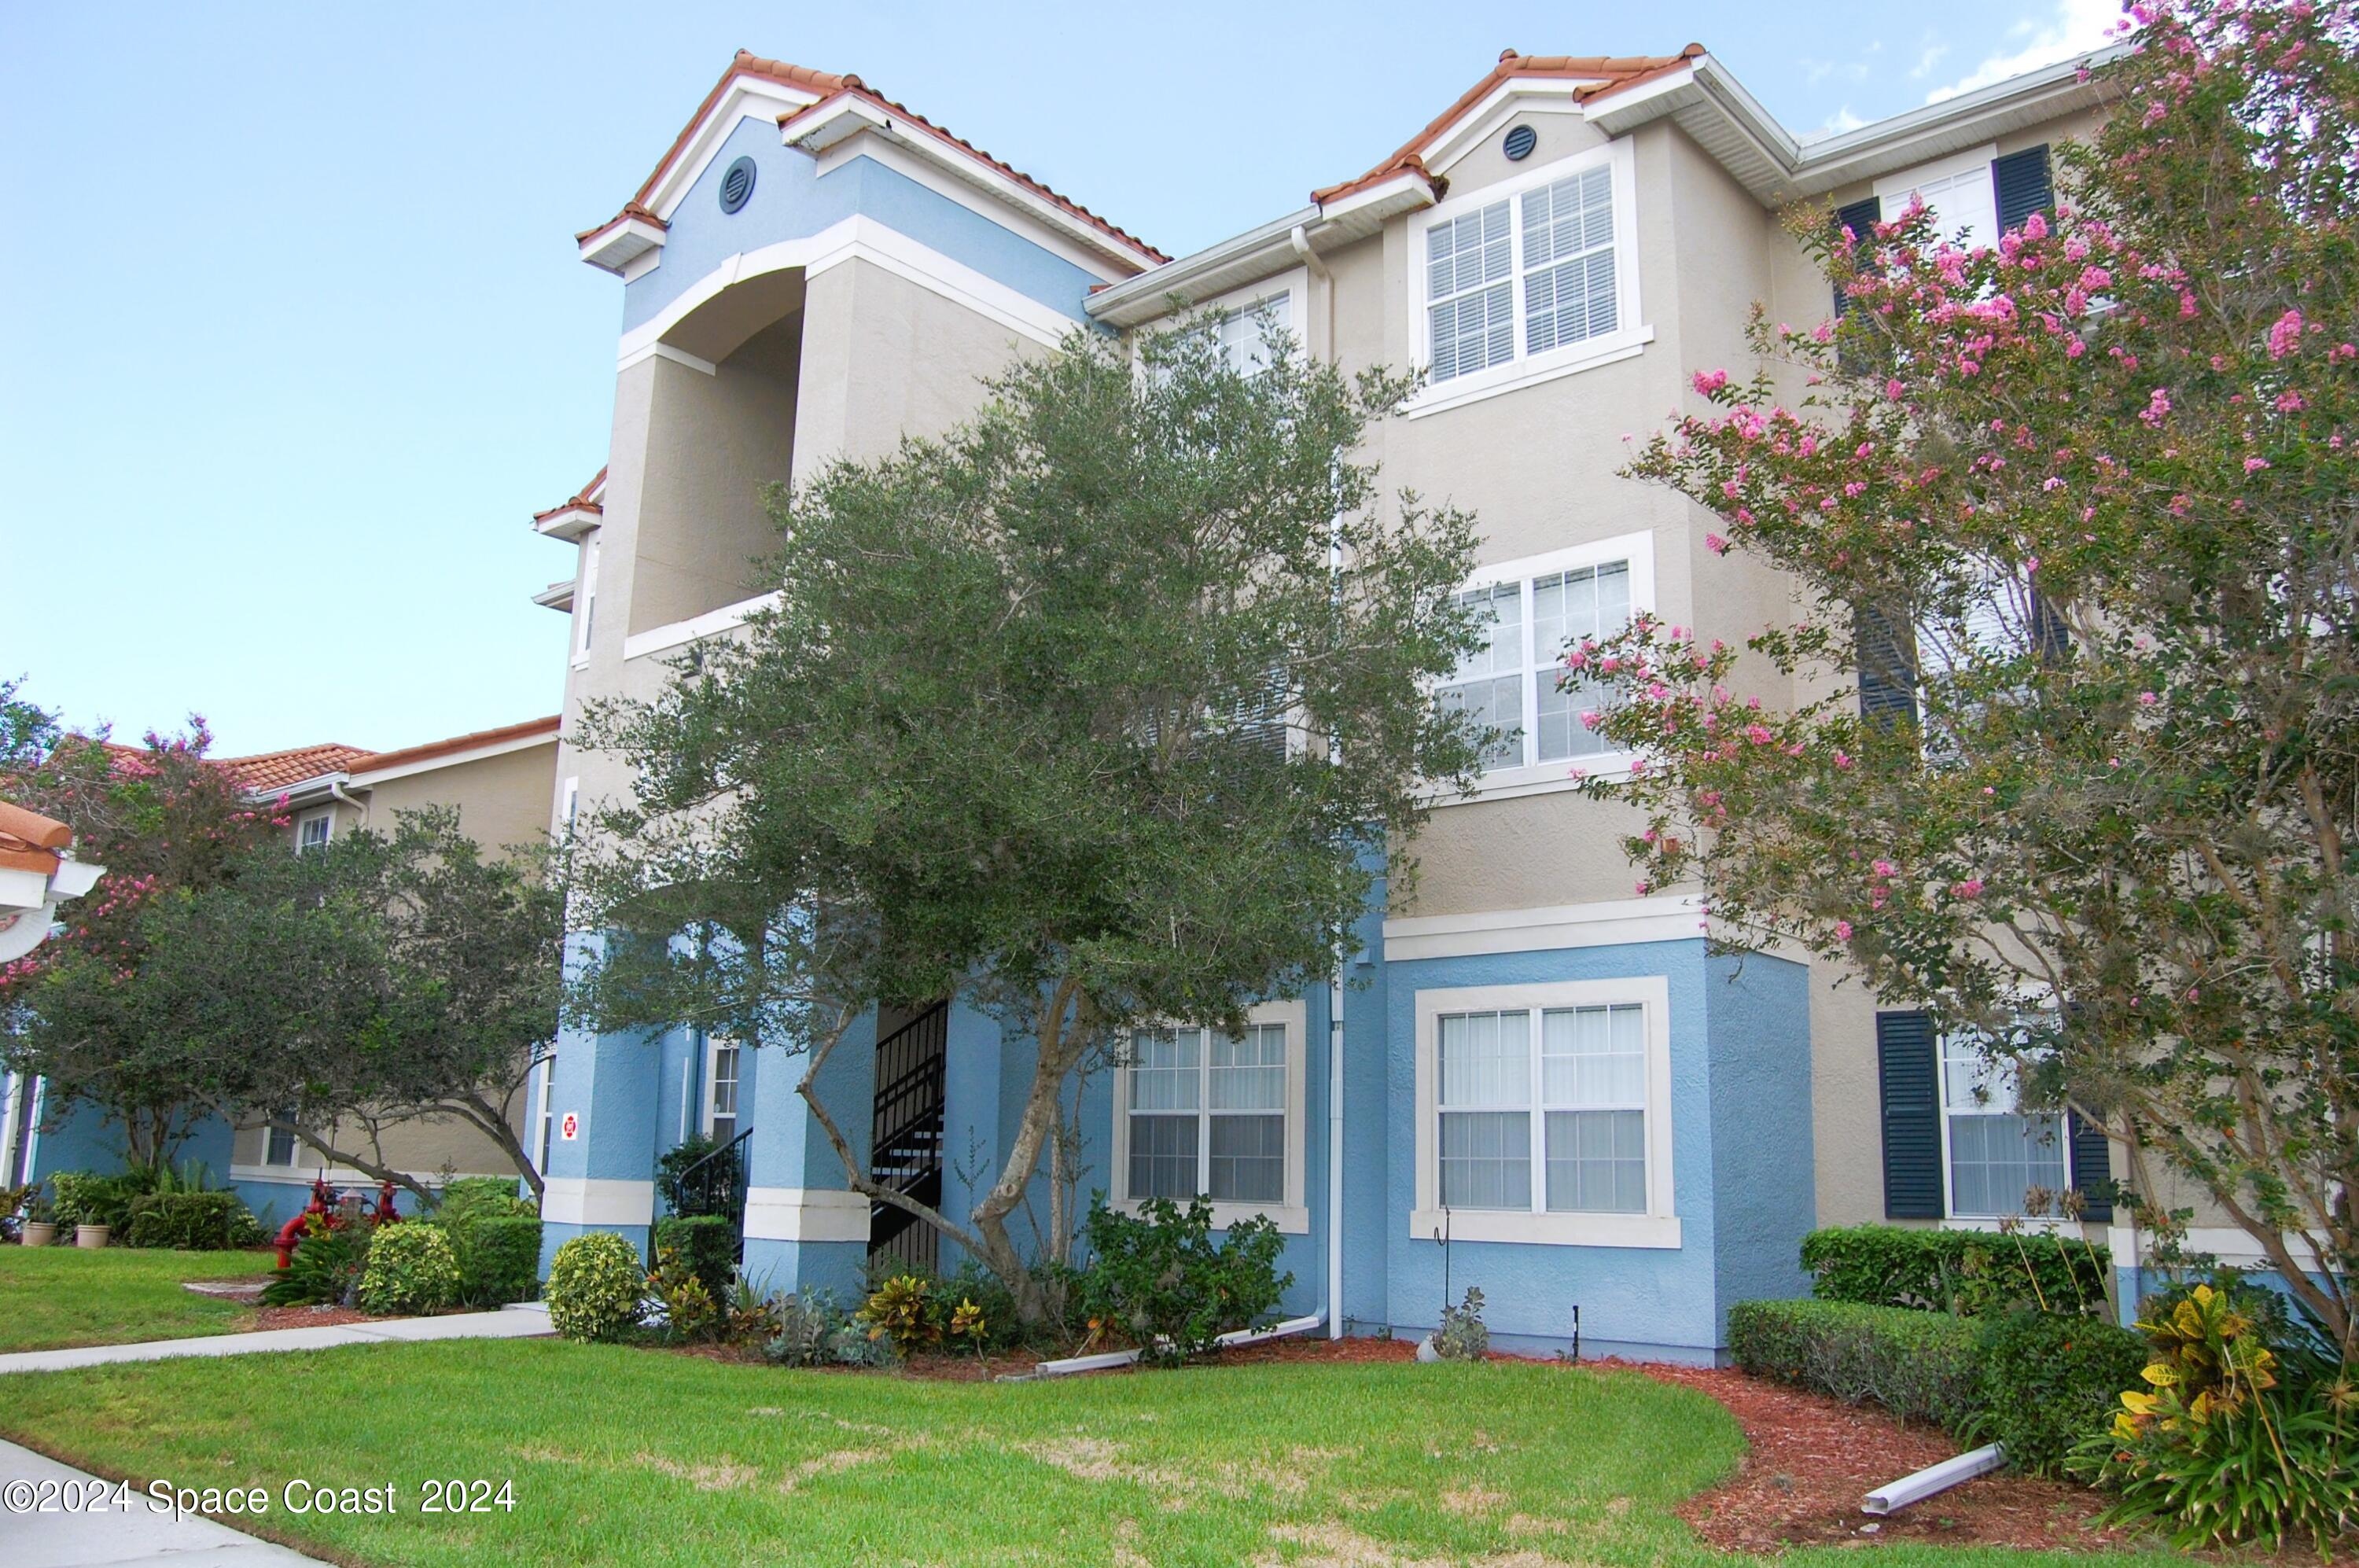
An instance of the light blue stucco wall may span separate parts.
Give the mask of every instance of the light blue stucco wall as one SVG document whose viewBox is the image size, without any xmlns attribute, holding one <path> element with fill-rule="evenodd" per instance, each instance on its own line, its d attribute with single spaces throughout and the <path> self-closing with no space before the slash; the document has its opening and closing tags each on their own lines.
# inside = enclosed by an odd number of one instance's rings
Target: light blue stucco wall
<svg viewBox="0 0 2359 1568">
<path fill-rule="evenodd" d="M 623 330 L 643 326 L 730 257 L 783 241 L 808 237 L 855 214 L 864 215 L 1081 323 L 1088 290 L 1100 279 L 1046 247 L 961 205 L 867 157 L 854 157 L 822 177 L 812 156 L 782 145 L 777 127 L 748 120 L 739 124 L 672 212 L 658 266 L 624 286 Z M 723 213 L 718 201 L 719 183 L 729 166 L 741 156 L 754 158 L 757 171 L 755 193 L 737 214 Z"/>
<path fill-rule="evenodd" d="M 1807 978 L 1799 966 L 1769 959 L 1712 959 L 1701 939 L 1401 962 L 1384 965 L 1387 1027 L 1386 1132 L 1386 1314 L 1397 1330 L 1420 1332 L 1436 1324 L 1445 1291 L 1444 1245 L 1407 1228 L 1415 1203 L 1417 999 L 1420 990 L 1660 976 L 1668 982 L 1673 1204 L 1682 1227 L 1676 1249 L 1451 1241 L 1447 1257 L 1448 1293 L 1481 1287 L 1491 1333 L 1507 1348 L 1547 1349 L 1569 1345 L 1578 1305 L 1583 1355 L 1629 1354 L 1708 1361 L 1724 1343 L 1724 1309 L 1734 1299 L 1805 1293 L 1794 1250 L 1813 1221 Z"/>
</svg>

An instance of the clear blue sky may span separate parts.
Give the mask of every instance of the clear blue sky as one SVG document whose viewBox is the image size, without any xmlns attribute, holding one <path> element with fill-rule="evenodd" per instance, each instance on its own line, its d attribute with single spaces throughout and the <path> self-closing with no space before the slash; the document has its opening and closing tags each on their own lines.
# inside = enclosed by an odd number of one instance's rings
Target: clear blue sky
<svg viewBox="0 0 2359 1568">
<path fill-rule="evenodd" d="M 1508 45 L 1531 53 L 1664 53 L 1700 39 L 1792 129 L 1839 128 L 2096 43 L 2113 0 L 2008 0 L 1940 9 L 1879 3 L 1397 4 L 1013 6 L 981 5 L 101 5 L 0 0 L 0 152 L 14 238 L 0 253 L 0 670 L 79 726 L 111 719 L 125 735 L 204 713 L 228 755 L 329 740 L 386 749 L 552 712 L 560 702 L 565 623 L 527 595 L 571 571 L 571 554 L 525 526 L 597 470 L 608 426 L 620 283 L 576 260 L 571 234 L 609 216 L 632 193 L 738 47 L 864 79 L 1176 255 L 1299 207 L 1309 190 L 1366 168 L 1471 85 Z"/>
</svg>

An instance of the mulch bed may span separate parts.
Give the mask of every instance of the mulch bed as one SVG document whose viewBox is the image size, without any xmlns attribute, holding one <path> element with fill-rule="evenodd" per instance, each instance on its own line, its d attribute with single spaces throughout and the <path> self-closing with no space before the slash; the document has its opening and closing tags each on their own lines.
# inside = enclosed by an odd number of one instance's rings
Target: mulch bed
<svg viewBox="0 0 2359 1568">
<path fill-rule="evenodd" d="M 1733 1368 L 1608 1362 L 1663 1381 L 1700 1389 L 1725 1406 L 1742 1426 L 1751 1449 L 1730 1481 L 1688 1499 L 1676 1510 L 1711 1544 L 1730 1551 L 1769 1553 L 1795 1544 L 1870 1545 L 1892 1541 L 2086 1552 L 2121 1543 L 2123 1537 L 2091 1526 L 2102 1501 L 2085 1487 L 2001 1473 L 1977 1477 L 1883 1519 L 1863 1513 L 1859 1504 L 1867 1491 L 1959 1453 L 1957 1443 L 1935 1428 L 1905 1425 L 1879 1410 L 1848 1406 L 1830 1398 L 1756 1379 Z"/>
<path fill-rule="evenodd" d="M 1304 1362 L 1354 1363 L 1408 1361 L 1415 1357 L 1413 1342 L 1360 1337 L 1333 1342 L 1313 1336 L 1296 1336 L 1249 1346 L 1227 1349 L 1198 1367 L 1213 1367 Z M 971 1354 L 921 1353 L 905 1357 L 897 1367 L 883 1368 L 833 1367 L 816 1369 L 850 1376 L 881 1373 L 937 1381 L 969 1382 L 1029 1373 L 1042 1361 L 1082 1352 L 1045 1356 L 1030 1349 L 994 1353 L 982 1364 Z M 762 1360 L 757 1345 L 741 1343 L 661 1346 L 670 1353 L 727 1364 L 756 1364 Z M 1132 1375 L 1139 1369 L 1135 1365 L 1086 1374 L 1091 1377 Z"/>
<path fill-rule="evenodd" d="M 376 1316 L 355 1309 L 335 1306 L 313 1305 L 291 1305 L 288 1306 L 260 1306 L 255 1309 L 255 1319 L 247 1327 L 248 1332 L 306 1327 L 335 1326 L 377 1321 Z"/>
</svg>

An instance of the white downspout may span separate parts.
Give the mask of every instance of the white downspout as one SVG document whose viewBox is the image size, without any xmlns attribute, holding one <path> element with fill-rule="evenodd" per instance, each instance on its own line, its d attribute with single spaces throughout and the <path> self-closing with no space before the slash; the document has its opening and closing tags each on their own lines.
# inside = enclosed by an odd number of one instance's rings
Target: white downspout
<svg viewBox="0 0 2359 1568">
<path fill-rule="evenodd" d="M 365 800 L 358 800 L 346 793 L 342 780 L 331 779 L 328 789 L 332 799 L 353 809 L 360 816 L 360 825 L 365 828 L 369 816 L 369 808 Z"/>
<path fill-rule="evenodd" d="M 1330 1005 L 1328 1116 L 1328 1177 L 1326 1331 L 1331 1341 L 1343 1337 L 1343 1094 L 1344 1090 L 1342 967 L 1346 956 L 1339 945 L 1329 989 Z M 1305 226 L 1298 223 L 1290 232 L 1290 245 L 1310 276 L 1322 283 L 1329 326 L 1326 347 L 1331 359 L 1334 356 L 1332 281 L 1328 268 L 1310 245 Z M 1340 535 L 1331 535 L 1330 572 L 1339 580 L 1343 565 Z M 1307 322 L 1304 347 L 1309 350 Z M 1337 743 L 1331 739 L 1331 757 Z"/>
</svg>

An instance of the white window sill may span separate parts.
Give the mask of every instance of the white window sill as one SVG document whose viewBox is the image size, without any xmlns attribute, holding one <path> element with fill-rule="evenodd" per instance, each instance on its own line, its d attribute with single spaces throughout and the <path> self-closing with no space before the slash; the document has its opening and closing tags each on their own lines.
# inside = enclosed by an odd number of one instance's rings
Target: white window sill
<svg viewBox="0 0 2359 1568">
<path fill-rule="evenodd" d="M 1516 1211 L 1455 1209 L 1418 1209 L 1410 1214 L 1409 1233 L 1413 1239 L 1430 1241 L 1445 1233 L 1451 1240 L 1675 1250 L 1682 1247 L 1681 1222 L 1677 1216 L 1591 1213 L 1531 1213 Z"/>
<path fill-rule="evenodd" d="M 1214 1201 L 1212 1205 L 1213 1227 L 1223 1230 L 1239 1223 L 1265 1216 L 1275 1223 L 1279 1232 L 1288 1235 L 1307 1235 L 1309 1231 L 1309 1211 L 1306 1205 L 1264 1204 Z M 1136 1200 L 1117 1199 L 1110 1201 L 1109 1207 L 1136 1218 L 1142 1212 L 1142 1203 Z M 1172 1200 L 1184 1210 L 1186 1203 Z"/>
<path fill-rule="evenodd" d="M 1413 419 L 1473 403 L 1489 397 L 1633 358 L 1656 336 L 1650 325 L 1608 334 L 1534 358 L 1514 361 L 1424 387 L 1401 407 L 1401 416 Z"/>
<path fill-rule="evenodd" d="M 1582 781 L 1571 777 L 1571 770 L 1579 767 L 1589 779 L 1616 780 L 1628 777 L 1636 755 L 1628 753 L 1613 753 L 1547 762 L 1530 766 L 1491 769 L 1480 776 L 1475 791 L 1470 795 L 1441 795 L 1431 802 L 1436 809 L 1495 800 L 1577 790 Z"/>
<path fill-rule="evenodd" d="M 2048 1236 L 2061 1234 L 2080 1234 L 2083 1228 L 2080 1224 L 2056 1216 L 1997 1216 L 1951 1215 L 1939 1222 L 1940 1229 L 1996 1235 L 2011 1225 L 2025 1235 Z"/>
</svg>

